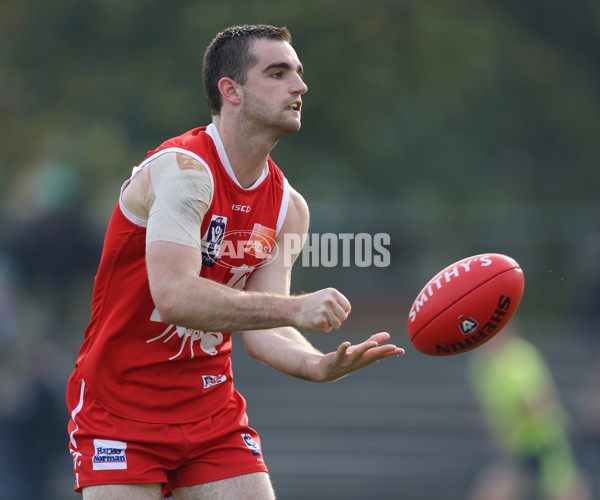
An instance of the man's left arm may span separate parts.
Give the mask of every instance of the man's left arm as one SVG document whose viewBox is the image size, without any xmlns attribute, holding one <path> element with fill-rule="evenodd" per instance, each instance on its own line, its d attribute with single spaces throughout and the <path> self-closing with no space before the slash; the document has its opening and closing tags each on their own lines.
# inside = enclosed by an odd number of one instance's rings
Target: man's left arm
<svg viewBox="0 0 600 500">
<path fill-rule="evenodd" d="M 299 331 L 291 327 L 282 327 L 273 329 L 245 331 L 243 335 L 246 348 L 251 356 L 282 372 L 295 377 L 317 382 L 333 381 L 383 358 L 403 354 L 404 350 L 390 344 L 383 344 L 391 337 L 385 332 L 376 333 L 360 344 L 353 345 L 349 342 L 342 342 L 336 351 L 325 354 L 316 349 Z M 309 217 L 308 208 L 304 200 L 295 190 L 291 189 L 288 213 L 277 240 L 279 250 L 272 260 L 254 271 L 247 283 L 246 290 L 286 294 L 290 293 L 291 269 L 302 248 L 293 250 L 284 246 L 284 239 L 286 234 L 302 238 L 307 234 Z M 293 252 L 292 255 L 285 255 L 286 251 Z"/>
</svg>

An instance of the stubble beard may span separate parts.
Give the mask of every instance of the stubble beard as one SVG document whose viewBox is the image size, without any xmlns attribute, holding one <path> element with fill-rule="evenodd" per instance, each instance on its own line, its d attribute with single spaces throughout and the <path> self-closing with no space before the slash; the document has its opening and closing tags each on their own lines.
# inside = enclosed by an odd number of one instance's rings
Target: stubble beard
<svg viewBox="0 0 600 500">
<path fill-rule="evenodd" d="M 285 114 L 289 112 L 282 108 L 278 108 L 254 97 L 245 102 L 242 106 L 240 117 L 243 124 L 251 131 L 258 134 L 267 134 L 272 137 L 274 143 L 289 133 L 297 132 L 301 126 L 300 121 L 293 121 Z"/>
</svg>

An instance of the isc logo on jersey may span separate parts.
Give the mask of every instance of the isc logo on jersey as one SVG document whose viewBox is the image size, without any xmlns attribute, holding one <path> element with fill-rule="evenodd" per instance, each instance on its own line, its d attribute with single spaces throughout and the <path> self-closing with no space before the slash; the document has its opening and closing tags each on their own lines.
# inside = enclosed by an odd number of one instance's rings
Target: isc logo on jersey
<svg viewBox="0 0 600 500">
<path fill-rule="evenodd" d="M 251 210 L 251 206 L 249 205 L 233 204 L 232 206 L 232 210 L 235 211 L 237 211 L 245 213 L 249 213 Z"/>
<path fill-rule="evenodd" d="M 227 217 L 217 215 L 213 215 L 207 231 L 202 239 L 202 263 L 204 266 L 211 267 L 217 262 L 218 257 L 225 233 L 227 221 Z"/>
</svg>

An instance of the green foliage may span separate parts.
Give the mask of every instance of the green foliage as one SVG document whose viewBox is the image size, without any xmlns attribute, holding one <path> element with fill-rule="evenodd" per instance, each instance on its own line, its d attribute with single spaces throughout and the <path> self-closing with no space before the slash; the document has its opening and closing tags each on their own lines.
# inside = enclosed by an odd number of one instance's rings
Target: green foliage
<svg viewBox="0 0 600 500">
<path fill-rule="evenodd" d="M 280 142 L 272 156 L 314 208 L 313 230 L 336 231 L 334 226 L 318 227 L 328 212 L 351 225 L 345 230 L 372 230 L 362 207 L 385 210 L 386 226 L 399 247 L 417 256 L 423 268 L 415 270 L 400 255 L 401 268 L 386 275 L 392 290 L 412 276 L 416 282 L 448 262 L 475 252 L 506 251 L 528 267 L 528 291 L 540 311 L 549 305 L 557 311 L 579 287 L 592 288 L 595 278 L 581 258 L 598 224 L 576 207 L 562 218 L 562 206 L 595 207 L 599 183 L 597 144 L 600 135 L 599 4 L 591 0 L 578 1 L 576 7 L 558 2 L 475 1 L 327 0 L 197 0 L 166 2 L 161 0 L 9 1 L 0 4 L 0 188 L 6 206 L 51 208 L 81 199 L 99 229 L 104 228 L 119 187 L 134 165 L 165 139 L 210 121 L 201 80 L 203 50 L 218 31 L 231 24 L 266 23 L 289 26 L 310 88 L 304 99 L 302 131 Z"/>
<path fill-rule="evenodd" d="M 543 4 L 543 12 L 517 2 L 409 2 L 376 0 L 210 1 L 165 2 L 156 0 L 34 1 L 2 4 L 2 84 L 1 161 L 5 190 L 25 172 L 50 159 L 72 166 L 84 179 L 85 196 L 100 196 L 151 148 L 165 138 L 209 120 L 201 82 L 201 61 L 204 49 L 216 32 L 229 24 L 263 22 L 287 25 L 292 30 L 295 46 L 305 66 L 309 92 L 305 99 L 304 130 L 273 152 L 298 187 L 313 186 L 316 175 L 323 180 L 307 196 L 325 199 L 361 196 L 365 199 L 446 199 L 458 190 L 471 192 L 473 199 L 520 200 L 568 200 L 595 197 L 592 183 L 580 183 L 583 178 L 595 177 L 596 139 L 600 131 L 598 68 L 594 62 L 599 40 L 593 27 L 599 11 L 594 2 L 578 2 L 578 12 L 559 3 Z"/>
</svg>

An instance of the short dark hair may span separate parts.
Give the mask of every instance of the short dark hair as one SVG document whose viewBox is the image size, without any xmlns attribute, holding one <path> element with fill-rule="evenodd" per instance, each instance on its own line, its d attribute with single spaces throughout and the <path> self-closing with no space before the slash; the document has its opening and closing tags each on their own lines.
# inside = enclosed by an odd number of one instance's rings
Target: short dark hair
<svg viewBox="0 0 600 500">
<path fill-rule="evenodd" d="M 203 79 L 208 102 L 212 115 L 219 115 L 223 102 L 218 87 L 219 80 L 224 77 L 230 78 L 241 85 L 246 83 L 248 70 L 256 63 L 256 56 L 250 51 L 250 47 L 255 40 L 264 39 L 281 40 L 291 44 L 292 36 L 286 27 L 277 27 L 269 25 L 241 25 L 230 27 L 218 33 L 205 51 L 203 65 Z"/>
</svg>

